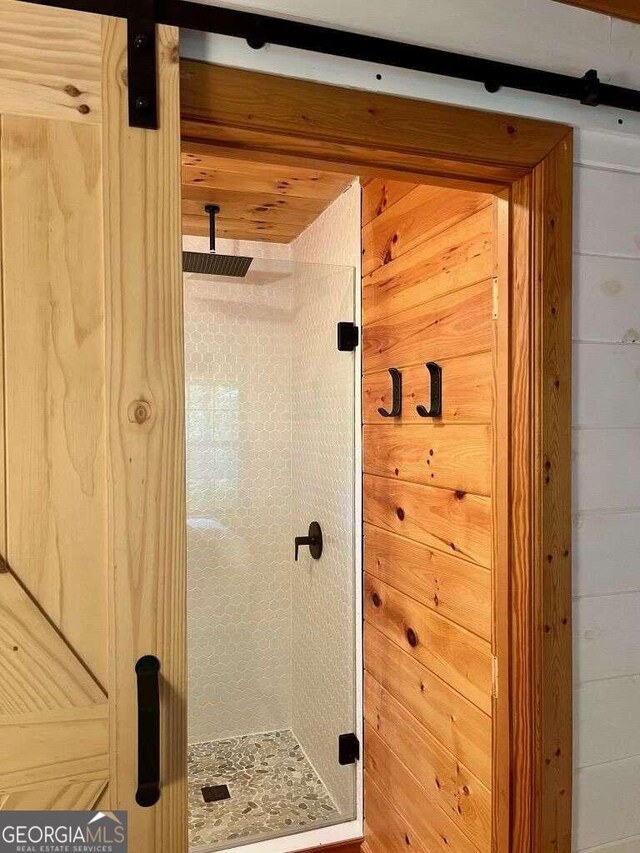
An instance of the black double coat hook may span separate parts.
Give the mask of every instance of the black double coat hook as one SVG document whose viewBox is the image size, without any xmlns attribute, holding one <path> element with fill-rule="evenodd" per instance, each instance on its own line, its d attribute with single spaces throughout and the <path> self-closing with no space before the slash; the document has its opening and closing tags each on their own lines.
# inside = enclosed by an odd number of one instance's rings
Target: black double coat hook
<svg viewBox="0 0 640 853">
<path fill-rule="evenodd" d="M 417 415 L 424 418 L 429 417 L 433 418 L 440 417 L 442 413 L 442 367 L 434 362 L 427 362 L 426 367 L 430 376 L 430 403 L 428 408 L 420 403 L 416 407 Z M 402 372 L 398 369 L 394 367 L 388 369 L 392 382 L 392 405 L 389 411 L 382 407 L 378 407 L 378 413 L 383 417 L 400 417 L 402 412 Z"/>
</svg>

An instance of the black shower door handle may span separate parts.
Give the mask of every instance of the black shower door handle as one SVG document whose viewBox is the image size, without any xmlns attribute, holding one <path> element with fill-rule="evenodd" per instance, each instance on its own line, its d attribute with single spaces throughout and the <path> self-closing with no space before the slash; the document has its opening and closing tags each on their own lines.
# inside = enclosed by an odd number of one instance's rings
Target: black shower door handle
<svg viewBox="0 0 640 853">
<path fill-rule="evenodd" d="M 160 725 L 159 684 L 160 662 L 154 655 L 147 655 L 140 658 L 136 664 L 138 712 L 138 785 L 135 798 L 138 806 L 149 807 L 157 803 L 160 797 Z"/>
<path fill-rule="evenodd" d="M 309 547 L 310 554 L 314 560 L 319 560 L 323 551 L 323 537 L 321 528 L 318 522 L 314 521 L 309 526 L 308 532 L 307 536 L 295 537 L 295 561 L 298 561 L 299 551 L 300 546 L 305 545 Z"/>
</svg>

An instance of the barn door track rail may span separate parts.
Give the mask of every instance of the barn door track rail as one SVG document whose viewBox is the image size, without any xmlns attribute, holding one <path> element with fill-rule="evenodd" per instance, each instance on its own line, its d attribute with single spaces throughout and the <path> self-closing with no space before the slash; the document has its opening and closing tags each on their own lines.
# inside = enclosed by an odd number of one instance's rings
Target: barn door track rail
<svg viewBox="0 0 640 853">
<path fill-rule="evenodd" d="M 578 77 L 371 36 L 302 22 L 183 0 L 25 0 L 46 5 L 127 18 L 129 41 L 128 48 L 130 96 L 129 111 L 130 125 L 151 129 L 158 126 L 155 72 L 156 52 L 153 30 L 156 23 L 245 39 L 255 50 L 272 44 L 393 67 L 445 76 L 480 83 L 490 92 L 497 92 L 503 87 L 574 100 L 588 106 L 604 105 L 622 110 L 640 112 L 640 91 L 602 82 L 594 68 Z"/>
</svg>

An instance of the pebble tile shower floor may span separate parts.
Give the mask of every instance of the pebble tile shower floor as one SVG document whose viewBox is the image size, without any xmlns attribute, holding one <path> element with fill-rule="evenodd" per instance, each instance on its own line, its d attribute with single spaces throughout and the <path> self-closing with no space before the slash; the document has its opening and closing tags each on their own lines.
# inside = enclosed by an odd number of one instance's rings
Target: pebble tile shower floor
<svg viewBox="0 0 640 853">
<path fill-rule="evenodd" d="M 188 754 L 189 800 L 189 831 L 191 848 L 208 847 L 219 849 L 251 840 L 263 839 L 332 823 L 340 814 L 324 785 L 308 761 L 292 732 L 288 730 L 191 745 Z M 205 804 L 202 793 L 203 787 L 228 784 L 230 799 Z"/>
</svg>

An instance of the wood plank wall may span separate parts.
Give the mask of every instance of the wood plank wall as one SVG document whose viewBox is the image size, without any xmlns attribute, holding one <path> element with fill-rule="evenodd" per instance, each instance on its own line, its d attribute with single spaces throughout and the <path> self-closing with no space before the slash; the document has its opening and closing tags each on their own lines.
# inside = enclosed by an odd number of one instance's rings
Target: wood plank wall
<svg viewBox="0 0 640 853">
<path fill-rule="evenodd" d="M 373 179 L 363 188 L 363 381 L 365 568 L 365 848 L 369 853 L 490 851 L 492 820 L 492 706 L 493 698 L 492 599 L 493 353 L 497 252 L 495 199 L 489 195 Z M 444 411 L 439 419 L 419 417 L 415 405 L 429 406 L 429 360 L 442 365 Z M 382 418 L 377 409 L 391 407 L 391 366 L 402 371 L 402 415 Z"/>
</svg>

